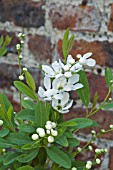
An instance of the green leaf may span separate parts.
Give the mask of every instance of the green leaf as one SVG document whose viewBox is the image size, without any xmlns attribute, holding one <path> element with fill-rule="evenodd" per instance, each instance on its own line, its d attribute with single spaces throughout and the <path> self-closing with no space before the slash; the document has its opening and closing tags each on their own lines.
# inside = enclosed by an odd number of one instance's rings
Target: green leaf
<svg viewBox="0 0 113 170">
<path fill-rule="evenodd" d="M 32 76 L 28 71 L 24 71 L 25 75 L 26 81 L 29 87 L 35 92 L 36 90 L 36 86 L 34 80 Z"/>
<path fill-rule="evenodd" d="M 22 102 L 22 106 L 27 109 L 33 109 L 34 111 L 35 107 L 35 103 L 34 105 L 33 101 L 29 100 L 25 100 L 23 101 Z"/>
<path fill-rule="evenodd" d="M 66 59 L 67 55 L 67 51 L 68 39 L 69 33 L 69 29 L 67 29 L 64 34 L 62 45 L 63 54 L 65 59 Z"/>
<path fill-rule="evenodd" d="M 5 47 L 10 44 L 10 43 L 12 39 L 13 38 L 7 35 L 5 38 L 5 40 L 3 46 L 5 46 Z"/>
<path fill-rule="evenodd" d="M 5 54 L 7 51 L 6 47 L 2 46 L 4 47 L 0 48 L 0 56 L 6 55 Z"/>
<path fill-rule="evenodd" d="M 62 146 L 67 147 L 68 146 L 68 142 L 67 138 L 63 135 L 62 135 L 56 139 L 56 140 L 54 141 Z"/>
<path fill-rule="evenodd" d="M 105 78 L 107 86 L 110 87 L 111 83 L 110 84 L 111 79 L 113 82 L 113 75 L 111 70 L 109 69 L 111 68 L 106 68 L 105 73 Z"/>
<path fill-rule="evenodd" d="M 0 46 L 2 46 L 4 39 L 2 35 L 0 38 Z"/>
<path fill-rule="evenodd" d="M 9 130 L 10 129 L 4 129 L 0 130 L 0 137 L 5 137 L 7 134 L 8 136 Z"/>
<path fill-rule="evenodd" d="M 9 148 L 13 146 L 10 142 L 2 138 L 0 138 L 0 148 Z"/>
<path fill-rule="evenodd" d="M 33 121 L 34 123 L 35 119 L 35 115 L 34 110 L 29 109 L 25 109 L 21 111 L 16 115 L 16 118 L 19 120 L 26 120 Z"/>
<path fill-rule="evenodd" d="M 88 107 L 90 100 L 90 93 L 88 80 L 86 75 L 84 71 L 81 70 L 81 72 L 80 70 L 78 74 L 80 75 L 80 81 L 79 82 L 83 84 L 83 88 L 78 89 L 77 92 L 78 95 L 86 107 Z"/>
<path fill-rule="evenodd" d="M 75 147 L 79 145 L 80 144 L 79 140 L 78 140 L 75 138 L 69 138 L 68 141 L 70 147 Z"/>
<path fill-rule="evenodd" d="M 72 35 L 68 43 L 67 53 L 69 54 L 70 50 L 72 49 L 74 42 L 74 35 Z"/>
<path fill-rule="evenodd" d="M 85 169 L 86 162 L 84 161 L 73 161 L 72 164 L 72 166 L 77 168 L 77 170 L 85 170 L 84 167 Z"/>
<path fill-rule="evenodd" d="M 14 144 L 21 145 L 29 143 L 32 141 L 30 137 L 23 133 L 10 133 L 6 139 L 8 139 L 6 140 Z"/>
<path fill-rule="evenodd" d="M 113 102 L 110 102 L 106 104 L 101 108 L 105 109 L 109 109 L 113 108 Z"/>
<path fill-rule="evenodd" d="M 46 123 L 48 119 L 47 115 L 46 110 L 45 104 L 41 101 L 39 101 L 36 106 L 35 109 L 35 120 L 37 127 L 41 127 L 44 128 Z"/>
<path fill-rule="evenodd" d="M 50 146 L 52 147 L 46 148 L 46 149 L 48 157 L 54 162 L 55 162 L 61 166 L 65 168 L 71 168 L 71 161 L 70 161 L 68 156 L 60 149 L 54 146 Z"/>
<path fill-rule="evenodd" d="M 24 163 L 30 162 L 32 160 L 36 157 L 39 151 L 39 149 L 35 149 L 35 150 L 28 151 L 27 153 L 23 154 L 20 155 L 17 159 L 19 162 Z"/>
<path fill-rule="evenodd" d="M 92 108 L 91 110 L 93 111 L 95 109 L 97 102 L 99 95 L 98 97 L 97 91 L 94 96 Z"/>
<path fill-rule="evenodd" d="M 21 153 L 15 152 L 11 153 L 10 151 L 8 155 L 7 154 L 3 162 L 4 165 L 7 165 L 13 163 L 17 158 L 20 154 Z"/>
<path fill-rule="evenodd" d="M 24 166 L 23 166 L 15 170 L 34 170 L 34 168 L 28 165 Z"/>
<path fill-rule="evenodd" d="M 34 127 L 30 124 L 20 124 L 18 127 L 19 130 L 23 132 L 31 133 L 35 132 L 36 128 Z"/>
<path fill-rule="evenodd" d="M 57 125 L 63 127 L 68 127 L 75 126 L 78 124 L 75 122 L 65 121 L 67 122 L 63 122 Z"/>
<path fill-rule="evenodd" d="M 22 82 L 18 81 L 14 81 L 14 84 L 17 89 L 21 92 L 25 94 L 29 97 L 36 101 L 38 101 L 38 99 L 36 93 L 33 91 L 27 86 Z"/>
<path fill-rule="evenodd" d="M 39 149 L 38 158 L 40 165 L 44 165 L 47 159 L 47 155 L 46 151 L 44 147 L 42 147 Z"/>
</svg>

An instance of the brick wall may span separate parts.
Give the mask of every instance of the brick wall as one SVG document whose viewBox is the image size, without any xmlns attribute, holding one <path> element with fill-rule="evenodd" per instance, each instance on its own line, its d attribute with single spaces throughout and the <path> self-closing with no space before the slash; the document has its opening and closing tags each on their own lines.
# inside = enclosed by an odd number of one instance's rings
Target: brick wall
<svg viewBox="0 0 113 170">
<path fill-rule="evenodd" d="M 5 92 L 15 106 L 15 111 L 19 110 L 18 101 L 18 97 L 16 89 L 13 86 L 13 80 L 18 79 L 19 71 L 17 64 L 17 54 L 15 46 L 19 41 L 17 36 L 19 32 L 23 32 L 26 36 L 25 43 L 23 50 L 23 66 L 26 66 L 32 74 L 38 87 L 41 82 L 41 74 L 39 69 L 37 69 L 39 63 L 47 63 L 49 64 L 53 61 L 59 58 L 62 58 L 62 52 L 61 45 L 64 32 L 67 27 L 71 30 L 70 34 L 75 34 L 75 40 L 73 48 L 71 53 L 75 58 L 77 53 L 83 54 L 87 52 L 93 52 L 93 57 L 97 63 L 96 67 L 92 70 L 87 73 L 90 85 L 91 97 L 92 102 L 94 94 L 97 91 L 99 95 L 98 103 L 102 102 L 104 98 L 107 93 L 107 89 L 103 75 L 106 67 L 113 69 L 113 0 L 61 0 L 63 1 L 55 0 L 18 0 L 0 0 L 0 35 L 6 35 L 8 34 L 12 36 L 12 41 L 8 48 L 8 52 L 5 56 L 0 59 L 0 91 Z M 103 162 L 100 169 L 97 166 L 97 170 L 109 170 L 113 170 L 113 133 L 104 135 L 94 143 L 95 146 L 104 147 L 108 148 L 108 154 L 103 158 Z M 103 126 L 103 128 L 107 128 L 111 124 L 113 124 L 113 110 L 106 111 L 104 110 L 98 112 L 93 118 Z M 68 119 L 79 116 L 81 117 L 85 115 L 85 111 L 83 107 L 76 94 L 77 93 L 72 93 L 72 97 L 75 101 L 75 104 L 73 108 L 70 113 L 65 115 L 65 119 Z M 88 140 L 91 129 L 88 131 L 80 131 L 79 136 L 80 140 L 84 143 Z"/>
</svg>

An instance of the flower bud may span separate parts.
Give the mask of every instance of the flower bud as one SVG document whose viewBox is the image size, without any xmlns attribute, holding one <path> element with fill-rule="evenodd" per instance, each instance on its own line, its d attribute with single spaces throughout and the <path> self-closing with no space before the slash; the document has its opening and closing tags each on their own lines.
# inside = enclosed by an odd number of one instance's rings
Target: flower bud
<svg viewBox="0 0 113 170">
<path fill-rule="evenodd" d="M 93 150 L 92 146 L 90 146 L 92 145 L 88 146 L 88 148 L 91 152 Z"/>
<path fill-rule="evenodd" d="M 22 37 L 22 33 L 20 33 L 19 32 L 18 37 Z"/>
<path fill-rule="evenodd" d="M 77 58 L 81 58 L 83 56 L 81 54 L 77 54 L 76 56 Z"/>
<path fill-rule="evenodd" d="M 92 162 L 91 161 L 87 161 L 87 165 L 88 164 L 92 165 Z"/>
<path fill-rule="evenodd" d="M 101 152 L 101 150 L 99 149 L 95 149 L 95 152 L 98 154 L 102 153 Z"/>
<path fill-rule="evenodd" d="M 50 130 L 46 130 L 46 133 L 49 134 L 51 133 Z"/>
<path fill-rule="evenodd" d="M 58 134 L 59 133 L 55 130 L 51 129 L 51 132 L 52 136 L 57 136 Z"/>
<path fill-rule="evenodd" d="M 96 160 L 97 165 L 98 164 L 102 163 L 101 162 L 101 161 L 98 157 Z"/>
<path fill-rule="evenodd" d="M 4 125 L 3 124 L 3 120 L 0 120 L 0 126 Z"/>
<path fill-rule="evenodd" d="M 83 150 L 81 149 L 83 148 L 79 147 L 78 146 L 77 151 L 81 152 Z"/>
<path fill-rule="evenodd" d="M 78 170 L 76 169 L 78 168 L 74 167 L 70 170 Z"/>
<path fill-rule="evenodd" d="M 24 100 L 28 100 L 28 97 L 24 97 Z"/>
<path fill-rule="evenodd" d="M 86 169 L 91 169 L 91 165 L 90 164 L 86 164 Z"/>
<path fill-rule="evenodd" d="M 68 71 L 69 70 L 69 66 L 67 65 L 65 65 L 64 68 L 65 71 Z"/>
<path fill-rule="evenodd" d="M 56 123 L 54 122 L 50 123 L 52 124 L 52 128 L 56 128 Z"/>
<path fill-rule="evenodd" d="M 20 50 L 20 44 L 17 44 L 16 47 L 17 50 Z"/>
<path fill-rule="evenodd" d="M 24 66 L 23 71 L 27 71 L 27 67 L 26 69 Z"/>
<path fill-rule="evenodd" d="M 113 129 L 113 125 L 110 125 L 110 128 Z"/>
<path fill-rule="evenodd" d="M 101 129 L 101 132 L 104 133 L 106 132 L 105 129 Z"/>
<path fill-rule="evenodd" d="M 40 131 L 44 131 L 44 129 L 43 128 L 37 128 L 36 131 L 38 134 Z"/>
<path fill-rule="evenodd" d="M 31 138 L 34 140 L 37 140 L 39 138 L 38 134 L 33 134 Z"/>
<path fill-rule="evenodd" d="M 51 121 L 47 121 L 46 124 L 51 124 L 52 122 Z"/>
<path fill-rule="evenodd" d="M 54 137 L 53 136 L 49 136 L 48 138 L 48 142 L 51 143 L 55 142 L 54 141 Z"/>
<path fill-rule="evenodd" d="M 64 75 L 66 78 L 70 78 L 72 75 L 72 73 L 70 72 L 65 72 Z"/>
<path fill-rule="evenodd" d="M 24 80 L 24 76 L 22 75 L 20 75 L 19 78 L 19 80 Z"/>
<path fill-rule="evenodd" d="M 47 130 L 51 130 L 52 129 L 52 125 L 48 123 L 48 124 L 45 125 L 45 127 Z"/>
<path fill-rule="evenodd" d="M 44 129 L 39 131 L 39 135 L 40 137 L 44 137 L 45 135 L 45 130 Z"/>
<path fill-rule="evenodd" d="M 21 55 L 19 55 L 19 59 L 22 59 L 24 57 Z"/>
</svg>

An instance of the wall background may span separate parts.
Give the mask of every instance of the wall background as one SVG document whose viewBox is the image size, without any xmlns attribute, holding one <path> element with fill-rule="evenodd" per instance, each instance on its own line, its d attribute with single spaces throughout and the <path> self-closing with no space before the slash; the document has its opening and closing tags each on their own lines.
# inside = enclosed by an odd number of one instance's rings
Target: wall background
<svg viewBox="0 0 113 170">
<path fill-rule="evenodd" d="M 71 30 L 70 35 L 73 34 L 75 35 L 75 42 L 71 53 L 75 58 L 78 53 L 83 54 L 87 52 L 92 52 L 93 56 L 92 57 L 96 60 L 97 64 L 95 68 L 87 73 L 89 81 L 91 93 L 91 102 L 93 99 L 94 93 L 97 91 L 99 95 L 98 103 L 102 102 L 107 93 L 107 89 L 103 75 L 106 67 L 110 67 L 113 71 L 113 0 L 61 0 L 63 1 L 55 0 L 10 0 L 0 0 L 0 34 L 5 35 L 9 34 L 13 37 L 12 41 L 8 49 L 8 54 L 0 59 L 0 91 L 5 92 L 14 105 L 16 112 L 19 108 L 18 103 L 18 97 L 16 89 L 13 86 L 13 80 L 18 79 L 19 72 L 17 64 L 17 54 L 15 46 L 19 41 L 17 36 L 19 32 L 25 33 L 26 37 L 22 55 L 23 55 L 23 66 L 26 66 L 32 74 L 38 87 L 41 82 L 42 75 L 38 67 L 39 63 L 47 63 L 49 64 L 53 61 L 59 58 L 62 58 L 62 54 L 61 45 L 64 32 L 67 27 Z M 94 147 L 103 147 L 108 149 L 108 152 L 104 158 L 100 169 L 97 167 L 98 170 L 113 170 L 113 133 L 104 135 L 94 143 Z M 106 129 L 111 124 L 113 124 L 113 110 L 106 111 L 104 110 L 98 112 L 93 118 L 98 122 Z M 81 117 L 85 115 L 85 110 L 78 98 L 77 94 L 72 92 L 72 97 L 75 101 L 75 104 L 69 114 L 65 114 L 65 119 L 69 119 L 77 116 Z M 79 132 L 78 136 L 81 140 L 81 144 L 85 144 L 89 137 L 90 130 Z M 93 155 L 87 155 L 88 159 Z"/>
</svg>

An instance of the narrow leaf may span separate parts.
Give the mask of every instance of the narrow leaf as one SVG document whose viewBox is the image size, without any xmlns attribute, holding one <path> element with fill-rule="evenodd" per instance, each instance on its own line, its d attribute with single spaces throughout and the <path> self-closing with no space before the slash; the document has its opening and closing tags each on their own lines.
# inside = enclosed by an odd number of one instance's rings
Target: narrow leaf
<svg viewBox="0 0 113 170">
<path fill-rule="evenodd" d="M 21 111 L 16 115 L 17 120 L 18 119 L 21 120 L 26 120 L 33 121 L 34 123 L 35 119 L 35 115 L 34 110 L 29 109 L 25 109 Z"/>
<path fill-rule="evenodd" d="M 64 34 L 62 45 L 63 54 L 65 59 L 66 59 L 67 55 L 67 51 L 68 39 L 69 33 L 69 29 L 67 29 Z"/>
<path fill-rule="evenodd" d="M 29 87 L 35 92 L 36 90 L 36 86 L 34 80 L 32 76 L 28 71 L 24 71 L 26 79 L 26 81 Z"/>
<path fill-rule="evenodd" d="M 105 73 L 105 78 L 107 86 L 110 87 L 111 83 L 110 84 L 111 79 L 113 82 L 113 75 L 111 70 L 109 69 L 111 68 L 106 68 Z"/>
<path fill-rule="evenodd" d="M 6 154 L 5 160 L 4 158 L 3 164 L 6 165 L 13 163 L 17 158 L 20 154 L 21 153 L 15 152 L 11 153 L 11 151 L 7 156 Z"/>
</svg>

